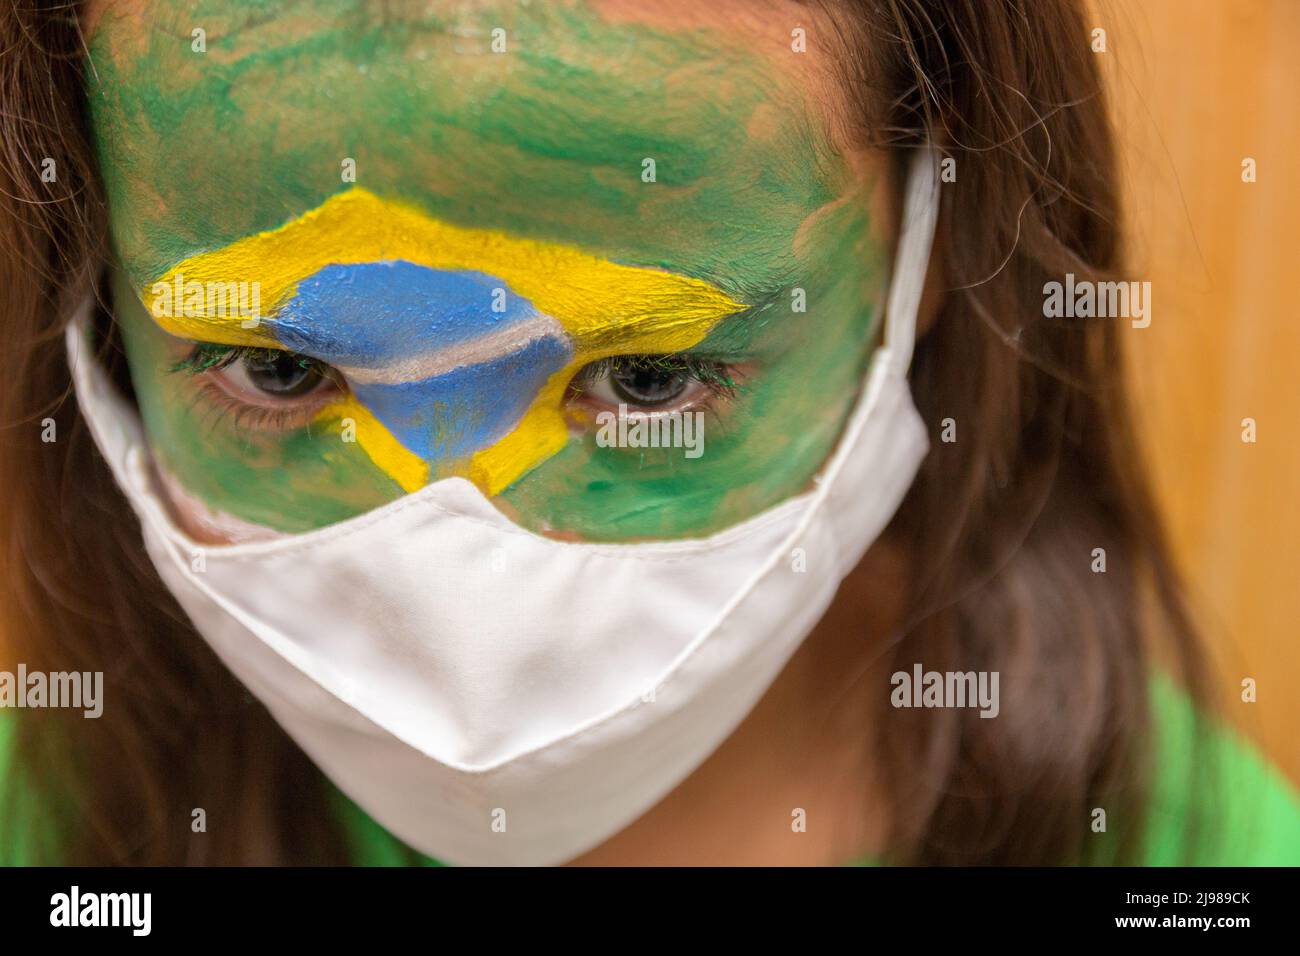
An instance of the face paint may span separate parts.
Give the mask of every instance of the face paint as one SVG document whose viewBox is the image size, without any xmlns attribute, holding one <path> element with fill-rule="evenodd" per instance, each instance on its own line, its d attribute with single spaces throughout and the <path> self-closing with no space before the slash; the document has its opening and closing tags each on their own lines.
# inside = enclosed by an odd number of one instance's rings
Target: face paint
<svg viewBox="0 0 1300 956">
<path fill-rule="evenodd" d="M 674 352 L 695 346 L 720 319 L 746 308 L 703 281 L 656 270 L 619 265 L 561 246 L 441 223 L 415 210 L 354 188 L 286 226 L 183 261 L 152 285 L 159 297 L 188 286 L 250 287 L 271 305 L 268 319 L 228 313 L 224 301 L 203 299 L 202 307 L 154 309 L 162 327 L 179 336 L 236 344 L 279 347 L 329 363 L 352 385 L 352 396 L 321 411 L 324 421 L 362 418 L 361 444 L 378 466 L 410 492 L 434 475 L 464 474 L 493 495 L 563 446 L 568 434 L 560 404 L 567 384 L 586 363 L 616 354 Z"/>
<path fill-rule="evenodd" d="M 469 475 L 524 527 L 591 540 L 704 535 L 802 490 L 832 447 L 870 354 L 884 252 L 867 215 L 875 182 L 837 156 L 800 59 L 789 54 L 787 19 L 806 15 L 774 2 L 770 36 L 740 37 L 725 24 L 677 29 L 608 19 L 597 5 L 492 3 L 375 13 L 372 4 L 311 0 L 290 17 L 272 3 L 146 4 L 142 21 L 105 15 L 91 41 L 90 102 L 122 276 L 115 294 L 136 390 L 157 454 L 191 493 L 217 511 L 287 531 L 320 526 L 449 473 Z M 673 355 L 718 364 L 735 388 L 688 405 L 705 415 L 705 455 L 688 460 L 680 449 L 601 447 L 593 421 L 598 387 L 569 395 L 582 368 L 609 356 Z M 191 380 L 168 372 L 189 346 L 171 338 L 283 348 L 339 366 L 349 387 L 299 424 L 253 429 L 245 412 L 217 413 Z M 257 280 L 262 320 L 255 329 L 216 320 L 204 302 L 189 315 L 148 318 L 153 284 Z M 488 29 L 500 24 L 512 40 L 507 55 L 487 53 Z M 199 23 L 208 31 L 206 55 L 177 40 Z M 357 183 L 341 182 L 340 163 L 356 163 Z"/>
</svg>

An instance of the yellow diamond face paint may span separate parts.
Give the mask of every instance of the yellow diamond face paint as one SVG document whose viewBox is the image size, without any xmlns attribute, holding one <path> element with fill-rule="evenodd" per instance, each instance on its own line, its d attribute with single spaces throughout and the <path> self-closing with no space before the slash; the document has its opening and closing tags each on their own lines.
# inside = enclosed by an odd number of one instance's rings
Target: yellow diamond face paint
<svg viewBox="0 0 1300 956">
<path fill-rule="evenodd" d="M 673 354 L 697 345 L 719 321 L 746 308 L 706 281 L 653 269 L 618 264 L 566 246 L 443 223 L 413 207 L 357 188 L 338 194 L 288 225 L 182 261 L 150 285 L 156 320 L 174 335 L 225 344 L 279 348 L 330 364 L 348 381 L 350 395 L 321 409 L 320 420 L 350 427 L 371 459 L 408 492 L 435 478 L 458 474 L 471 479 L 489 494 L 496 494 L 562 447 L 568 435 L 562 404 L 567 383 L 588 363 L 617 354 Z M 198 295 L 208 289 L 240 290 L 230 295 Z"/>
</svg>

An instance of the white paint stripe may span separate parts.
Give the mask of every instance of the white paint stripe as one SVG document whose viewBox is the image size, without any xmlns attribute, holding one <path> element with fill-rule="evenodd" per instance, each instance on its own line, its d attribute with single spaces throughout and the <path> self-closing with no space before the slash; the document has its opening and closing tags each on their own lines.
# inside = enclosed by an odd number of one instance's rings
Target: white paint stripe
<svg viewBox="0 0 1300 956">
<path fill-rule="evenodd" d="M 563 342 L 568 343 L 568 336 L 556 320 L 549 315 L 539 314 L 528 319 L 448 348 L 431 351 L 410 357 L 382 368 L 336 367 L 351 384 L 358 385 L 393 385 L 424 381 L 447 373 L 461 367 L 475 365 L 519 351 L 532 342 L 547 337 L 554 337 Z"/>
</svg>

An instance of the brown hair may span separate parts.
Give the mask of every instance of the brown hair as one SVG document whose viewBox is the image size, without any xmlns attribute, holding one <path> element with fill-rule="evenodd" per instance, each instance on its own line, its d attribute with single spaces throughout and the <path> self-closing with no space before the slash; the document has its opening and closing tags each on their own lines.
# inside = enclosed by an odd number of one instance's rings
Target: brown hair
<svg viewBox="0 0 1300 956">
<path fill-rule="evenodd" d="M 914 570 L 905 632 L 890 652 L 897 669 L 998 670 L 1006 691 L 1001 720 L 981 721 L 972 710 L 892 711 L 874 732 L 891 780 L 891 858 L 907 862 L 1055 863 L 1084 858 L 1090 808 L 1105 807 L 1133 853 L 1147 774 L 1148 621 L 1166 639 L 1185 681 L 1198 688 L 1202 666 L 1131 435 L 1114 322 L 1046 320 L 1041 307 L 1043 283 L 1066 273 L 1101 279 L 1121 269 L 1113 145 L 1082 18 L 1074 0 L 866 0 L 825 4 L 842 30 L 839 61 L 859 109 L 858 134 L 902 157 L 917 144 L 933 139 L 956 161 L 957 181 L 943 187 L 939 245 L 946 289 L 935 327 L 918 345 L 911 382 L 930 426 L 954 418 L 960 439 L 935 445 L 889 533 L 905 546 Z M 84 124 L 84 55 L 74 5 L 21 1 L 0 8 L 0 312 L 6 339 L 0 383 L 1 631 L 6 656 L 46 671 L 102 671 L 110 705 L 96 722 L 53 709 L 19 720 L 9 800 L 38 792 L 45 818 L 67 820 L 33 855 L 75 863 L 346 863 L 346 844 L 328 808 L 325 779 L 196 636 L 144 555 L 136 522 L 95 450 L 71 397 L 59 319 L 89 290 L 105 259 L 103 212 Z M 25 813 L 0 815 L 0 848 L 16 838 Z M 196 806 L 208 813 L 206 838 L 194 840 L 188 825 Z M 1093 548 L 1105 548 L 1107 573 L 1090 572 Z M 56 441 L 41 441 L 45 419 L 55 421 Z M 54 161 L 55 182 L 40 179 L 46 157 Z M 109 353 L 125 390 L 123 364 Z"/>
</svg>

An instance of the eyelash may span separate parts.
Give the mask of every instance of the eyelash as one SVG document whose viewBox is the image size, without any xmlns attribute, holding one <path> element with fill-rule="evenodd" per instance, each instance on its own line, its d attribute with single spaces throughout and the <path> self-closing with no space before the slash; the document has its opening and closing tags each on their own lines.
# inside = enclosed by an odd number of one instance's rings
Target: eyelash
<svg viewBox="0 0 1300 956">
<path fill-rule="evenodd" d="M 572 394 L 581 394 L 595 382 L 614 371 L 620 363 L 634 358 L 638 365 L 671 374 L 681 375 L 690 381 L 705 386 L 711 398 L 733 398 L 738 388 L 740 377 L 736 368 L 719 360 L 687 353 L 678 354 L 622 356 L 609 357 L 589 363 L 578 373 L 570 384 Z"/>
<path fill-rule="evenodd" d="M 188 354 L 172 366 L 169 371 L 195 374 L 224 368 L 238 360 L 246 358 L 262 358 L 278 356 L 282 350 L 249 346 L 229 345 L 215 343 L 197 342 Z M 302 357 L 306 363 L 316 364 L 310 360 Z"/>
<path fill-rule="evenodd" d="M 280 408 L 252 405 L 238 400 L 218 386 L 210 382 L 201 382 L 199 388 L 199 395 L 218 411 L 212 424 L 228 419 L 235 428 L 242 426 L 254 431 L 289 431 L 306 424 L 302 417 L 302 408 Z"/>
<path fill-rule="evenodd" d="M 713 410 L 714 401 L 734 398 L 742 376 L 737 366 L 713 358 L 685 353 L 659 355 L 613 356 L 591 362 L 576 374 L 569 387 L 569 397 L 580 396 L 589 387 L 614 371 L 621 363 L 635 359 L 639 365 L 678 375 L 705 388 L 708 397 L 694 405 L 707 411 Z M 219 420 L 231 415 L 235 425 L 244 425 L 257 430 L 287 430 L 302 425 L 302 404 L 280 407 L 255 405 L 241 401 L 210 380 L 199 379 L 199 396 L 217 410 Z M 282 350 L 251 346 L 197 342 L 186 355 L 169 368 L 170 372 L 199 377 L 205 373 L 219 371 L 245 358 L 270 358 L 282 354 Z M 319 366 L 323 375 L 341 388 L 347 388 L 340 375 L 329 366 L 301 355 L 301 363 Z"/>
<path fill-rule="evenodd" d="M 245 358 L 266 358 L 281 355 L 283 350 L 258 347 L 199 342 L 167 371 L 195 377 L 198 385 L 197 399 L 207 403 L 214 413 L 210 423 L 211 427 L 228 419 L 236 427 L 243 426 L 255 431 L 286 431 L 308 424 L 309 418 L 304 418 L 304 409 L 312 407 L 302 403 L 277 406 L 256 405 L 241 401 L 211 380 L 202 377 L 203 373 L 219 371 Z M 319 365 L 325 377 L 345 388 L 336 372 L 328 366 L 302 356 L 299 360 L 304 364 Z"/>
</svg>

